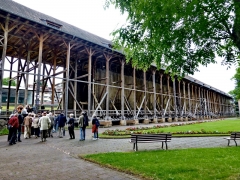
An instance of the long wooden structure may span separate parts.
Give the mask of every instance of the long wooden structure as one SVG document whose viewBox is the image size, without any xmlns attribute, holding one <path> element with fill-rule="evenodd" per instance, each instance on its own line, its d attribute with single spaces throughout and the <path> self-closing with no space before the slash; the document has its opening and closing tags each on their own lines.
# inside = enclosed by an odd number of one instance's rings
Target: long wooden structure
<svg viewBox="0 0 240 180">
<path fill-rule="evenodd" d="M 66 115 L 70 112 L 74 112 L 77 117 L 81 111 L 86 111 L 90 117 L 97 115 L 101 120 L 108 121 L 112 124 L 119 124 L 126 125 L 129 120 L 135 120 L 135 123 L 185 121 L 196 119 L 207 119 L 234 116 L 234 110 L 233 100 L 231 96 L 196 79 L 187 76 L 181 80 L 173 79 L 162 70 L 158 70 L 153 66 L 145 71 L 135 69 L 131 64 L 125 62 L 125 58 L 123 53 L 112 49 L 112 43 L 108 40 L 102 38 L 44 14 L 33 10 L 15 2 L 10 0 L 0 0 L 0 50 L 1 54 L 0 69 L 0 106 L 6 103 L 8 109 L 10 101 L 4 102 L 2 97 L 3 91 L 2 83 L 4 74 L 8 72 L 10 79 L 8 89 L 8 101 L 12 90 L 10 85 L 12 80 L 17 83 L 15 94 L 15 101 L 14 106 L 18 105 L 20 86 L 25 86 L 24 93 L 24 100 L 23 104 L 27 104 L 29 84 L 33 85 L 32 90 L 31 105 L 36 107 L 37 112 L 43 103 L 43 95 L 48 86 L 50 85 L 52 96 L 52 106 L 54 103 L 54 99 L 57 99 L 59 110 L 63 110 Z M 57 90 L 57 81 L 60 81 L 62 89 L 60 96 Z"/>
</svg>

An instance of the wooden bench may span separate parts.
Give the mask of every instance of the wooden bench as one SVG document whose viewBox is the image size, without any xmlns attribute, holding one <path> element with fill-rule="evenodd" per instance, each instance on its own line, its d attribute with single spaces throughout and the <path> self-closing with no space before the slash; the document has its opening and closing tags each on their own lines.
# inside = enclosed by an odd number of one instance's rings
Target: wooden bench
<svg viewBox="0 0 240 180">
<path fill-rule="evenodd" d="M 240 140 L 240 132 L 235 132 L 231 133 L 230 137 L 226 138 L 224 138 L 228 140 L 228 147 L 230 145 L 230 141 L 233 140 L 235 143 L 237 147 L 237 143 L 236 140 Z"/>
<path fill-rule="evenodd" d="M 172 137 L 172 134 L 170 133 L 166 133 L 164 134 L 131 134 L 131 138 L 130 143 L 133 143 L 133 150 L 137 151 L 138 149 L 138 143 L 147 143 L 158 142 L 162 142 L 162 150 L 163 148 L 164 142 L 167 150 L 168 149 L 167 144 L 167 142 L 170 142 Z"/>
</svg>

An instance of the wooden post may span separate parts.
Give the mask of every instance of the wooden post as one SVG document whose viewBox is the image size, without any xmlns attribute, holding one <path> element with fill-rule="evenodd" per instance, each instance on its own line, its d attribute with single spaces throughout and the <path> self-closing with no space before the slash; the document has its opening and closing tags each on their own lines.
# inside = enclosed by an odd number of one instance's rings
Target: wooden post
<svg viewBox="0 0 240 180">
<path fill-rule="evenodd" d="M 149 123 L 149 120 L 147 114 L 147 92 L 145 91 L 147 91 L 146 76 L 146 70 L 143 70 L 143 74 L 144 88 L 144 98 L 145 96 L 144 103 L 144 123 L 147 124 Z"/>
<path fill-rule="evenodd" d="M 110 79 L 109 72 L 109 62 L 111 58 L 110 59 L 107 55 L 106 60 L 106 90 L 107 94 L 106 101 L 106 115 L 105 119 L 108 120 L 110 120 L 109 113 L 109 105 L 110 101 L 109 90 L 109 77 Z"/>
<path fill-rule="evenodd" d="M 153 85 L 152 83 L 153 87 L 153 103 L 154 113 L 153 122 L 156 123 L 158 122 L 156 112 L 156 80 L 155 79 L 156 69 L 153 69 L 152 72 L 152 81 Z"/>
<path fill-rule="evenodd" d="M 38 62 L 38 71 L 37 75 L 36 90 L 36 94 L 35 103 L 36 113 L 38 113 L 40 101 L 40 79 L 41 73 L 42 59 L 43 43 L 47 38 L 48 37 L 43 35 L 45 34 L 41 33 L 40 33 L 39 37 L 37 33 L 36 36 L 38 37 L 39 41 L 39 47 Z"/>
<path fill-rule="evenodd" d="M 178 80 L 178 94 L 179 106 L 178 110 L 179 108 L 179 112 L 180 118 L 179 116 L 179 121 L 183 121 L 183 117 L 181 111 L 182 107 L 182 103 L 181 90 L 181 80 Z"/>
<path fill-rule="evenodd" d="M 7 16 L 5 23 L 5 27 L 2 27 L 2 28 L 4 32 L 4 41 L 2 53 L 2 58 L 0 62 L 0 113 L 1 115 L 2 103 L 2 89 L 4 73 L 4 67 L 6 55 L 7 48 L 8 36 L 9 28 L 8 30 L 9 21 L 9 17 Z"/>
<path fill-rule="evenodd" d="M 51 108 L 52 113 L 54 109 L 55 100 L 54 102 L 55 92 L 55 76 L 53 77 L 52 90 L 52 94 L 51 103 L 52 105 Z M 57 56 L 55 51 L 53 61 L 53 74 L 57 73 L 56 72 L 56 66 Z"/>
<path fill-rule="evenodd" d="M 188 83 L 188 103 L 189 107 L 188 114 L 192 114 L 191 109 L 191 101 L 190 97 L 191 99 L 190 92 L 190 83 Z M 190 120 L 192 120 L 191 116 L 189 119 Z"/>
<path fill-rule="evenodd" d="M 126 125 L 126 122 L 124 114 L 124 87 L 125 83 L 124 78 L 124 69 L 125 61 L 123 60 L 119 61 L 121 62 L 121 120 L 120 124 L 122 125 Z"/>
<path fill-rule="evenodd" d="M 15 108 L 16 108 L 18 104 L 18 100 L 19 94 L 18 96 L 19 88 L 18 89 L 19 85 L 20 81 L 19 83 L 19 78 L 20 74 L 19 76 L 20 69 L 20 65 L 21 61 L 20 54 L 19 57 L 17 58 L 19 58 L 17 62 L 18 69 L 17 76 L 18 76 L 17 79 L 16 86 L 17 84 L 15 91 Z"/>
<path fill-rule="evenodd" d="M 26 87 L 24 95 L 24 103 L 25 105 L 28 104 L 28 100 L 27 102 L 28 96 L 28 87 L 29 77 L 29 71 L 30 57 L 31 52 L 30 49 L 29 45 L 30 47 L 30 41 L 28 45 L 27 60 L 27 67 L 26 71 L 28 72 L 27 74 L 24 75 L 26 75 L 26 79 L 25 86 Z"/>
<path fill-rule="evenodd" d="M 78 61 L 77 57 L 75 61 L 75 66 L 74 77 L 76 80 L 77 76 L 78 65 Z M 74 81 L 74 94 L 77 100 L 77 94 L 78 96 L 77 89 L 77 81 Z M 74 112 L 74 116 L 76 119 L 77 115 L 76 111 L 77 109 L 77 104 L 75 100 L 73 106 L 73 107 L 75 111 Z"/>
<path fill-rule="evenodd" d="M 68 42 L 67 46 L 67 50 L 66 65 L 66 76 L 65 91 L 65 108 L 64 106 L 65 111 L 65 115 L 67 118 L 68 114 L 68 95 L 69 89 L 68 91 L 69 83 L 69 70 L 70 66 L 69 68 L 70 60 L 70 51 L 71 49 L 70 42 Z"/>
<path fill-rule="evenodd" d="M 88 116 L 92 116 L 93 114 L 91 112 L 91 100 L 92 102 L 91 94 L 92 90 L 91 86 L 92 78 L 92 55 L 95 53 L 91 51 L 93 50 L 91 49 L 87 49 L 88 55 L 89 55 L 88 60 Z"/>
<path fill-rule="evenodd" d="M 7 105 L 7 110 L 9 110 L 10 99 L 11 89 L 11 81 L 12 83 L 11 79 L 8 84 L 8 93 L 7 100 L 8 98 Z M 11 57 L 10 68 L 9 78 L 12 79 L 12 73 L 13 63 L 14 57 Z"/>
<path fill-rule="evenodd" d="M 177 122 L 178 121 L 177 112 L 176 96 L 176 83 L 175 85 L 176 81 L 175 83 L 175 78 L 174 76 L 173 83 L 173 94 L 174 108 L 174 121 Z"/>
<path fill-rule="evenodd" d="M 41 105 L 43 105 L 44 99 L 44 93 L 45 89 L 43 88 L 44 86 L 44 80 L 45 76 L 46 66 L 43 62 L 42 64 L 43 64 L 42 70 L 43 68 L 42 72 L 43 72 L 42 76 L 42 80 L 41 87 L 42 85 L 41 92 Z"/>
<path fill-rule="evenodd" d="M 164 74 L 160 73 L 160 92 L 161 96 L 160 94 L 161 100 L 160 99 L 161 109 L 162 107 L 161 111 L 162 115 L 162 120 L 160 121 L 164 123 L 165 121 L 165 116 L 163 115 L 164 111 L 163 106 L 164 108 L 163 104 L 164 106 L 163 95 L 163 84 L 162 83 L 163 79 L 163 75 Z"/>
<path fill-rule="evenodd" d="M 185 89 L 186 91 L 185 87 L 185 83 L 183 80 L 183 91 L 184 105 L 185 105 L 183 110 L 184 112 L 185 117 L 184 121 L 188 121 L 188 118 L 186 112 L 187 101 L 186 97 L 186 93 Z"/>
</svg>

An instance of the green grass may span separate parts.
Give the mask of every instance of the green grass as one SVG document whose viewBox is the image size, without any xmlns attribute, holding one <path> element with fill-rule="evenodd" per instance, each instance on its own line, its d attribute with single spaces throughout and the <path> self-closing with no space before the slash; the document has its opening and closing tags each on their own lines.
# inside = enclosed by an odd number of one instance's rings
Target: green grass
<svg viewBox="0 0 240 180">
<path fill-rule="evenodd" d="M 2 128 L 4 129 L 0 130 L 0 136 L 3 135 L 8 135 L 9 131 L 7 128 Z"/>
<path fill-rule="evenodd" d="M 206 131 L 216 131 L 221 132 L 236 131 L 240 131 L 240 119 L 231 119 L 227 120 L 222 120 L 210 122 L 207 122 L 196 124 L 182 126 L 168 127 L 163 129 L 164 132 L 171 132 L 188 131 L 199 131 L 202 129 L 204 129 Z"/>
<path fill-rule="evenodd" d="M 181 180 L 196 180 L 203 179 L 201 180 L 224 179 L 240 179 L 240 147 L 227 147 L 225 148 L 205 148 L 193 149 L 171 150 L 163 151 L 165 150 L 134 152 L 120 153 L 116 152 L 110 153 L 105 153 L 88 155 L 80 156 L 83 158 L 90 161 L 95 162 L 104 166 L 119 170 L 125 172 L 137 175 L 147 179 L 155 179 L 168 180 L 172 179 Z"/>
<path fill-rule="evenodd" d="M 161 127 L 156 126 L 152 128 L 146 128 L 142 127 L 138 128 L 133 127 L 133 129 L 121 131 L 117 132 L 117 130 L 113 133 L 109 135 L 104 134 L 106 133 L 101 134 L 101 137 L 115 137 L 119 136 L 124 137 L 129 137 L 131 132 L 134 133 L 140 132 L 143 133 L 166 133 L 170 132 L 175 136 L 194 136 L 223 135 L 227 135 L 231 133 L 229 132 L 236 132 L 234 131 L 240 132 L 240 119 L 228 119 L 224 120 L 214 121 L 209 122 L 197 123 L 185 125 L 177 125 L 173 127 L 169 126 L 168 127 L 164 127 L 160 125 Z M 179 124 L 184 124 L 181 122 L 179 122 Z"/>
</svg>

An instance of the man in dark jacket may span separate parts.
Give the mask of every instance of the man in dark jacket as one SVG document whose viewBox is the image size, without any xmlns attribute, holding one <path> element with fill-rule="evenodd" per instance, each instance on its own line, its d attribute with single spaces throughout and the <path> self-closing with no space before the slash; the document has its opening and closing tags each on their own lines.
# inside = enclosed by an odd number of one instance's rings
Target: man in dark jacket
<svg viewBox="0 0 240 180">
<path fill-rule="evenodd" d="M 68 139 L 75 139 L 74 126 L 74 120 L 73 116 L 75 115 L 71 114 L 70 113 L 70 118 L 67 123 L 68 125 L 68 129 L 70 138 Z"/>
<path fill-rule="evenodd" d="M 8 123 L 9 127 L 10 125 L 9 132 L 11 135 L 12 135 L 10 140 L 9 141 L 9 145 L 17 144 L 16 143 L 15 141 L 16 137 L 16 133 L 19 126 L 18 117 L 17 119 L 18 115 L 19 114 L 15 114 L 15 115 L 12 116 L 14 117 L 11 117 Z"/>
<path fill-rule="evenodd" d="M 17 140 L 18 142 L 22 142 L 21 139 L 21 134 L 22 126 L 24 118 L 22 114 L 23 107 L 24 106 L 20 105 L 17 107 L 18 119 L 19 125 L 17 129 L 18 133 Z"/>
<path fill-rule="evenodd" d="M 66 124 L 67 120 L 66 116 L 62 113 L 58 116 L 58 122 L 59 132 L 59 136 L 57 137 L 62 138 L 63 137 L 63 133 L 65 126 L 65 122 Z"/>
</svg>

